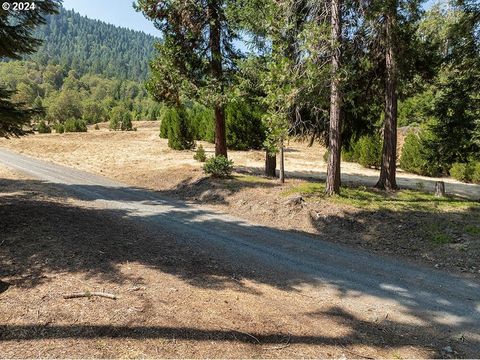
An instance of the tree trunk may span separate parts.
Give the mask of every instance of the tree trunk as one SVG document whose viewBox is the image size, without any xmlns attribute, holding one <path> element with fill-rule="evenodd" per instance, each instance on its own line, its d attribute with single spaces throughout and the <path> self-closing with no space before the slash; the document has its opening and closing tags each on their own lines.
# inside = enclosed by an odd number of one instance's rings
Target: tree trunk
<svg viewBox="0 0 480 360">
<path fill-rule="evenodd" d="M 331 59 L 332 67 L 331 92 L 330 101 L 329 147 L 329 154 L 327 170 L 326 189 L 326 195 L 339 194 L 341 182 L 340 165 L 341 141 L 341 101 L 339 71 L 341 56 L 341 0 L 331 0 L 331 24 L 332 60 Z"/>
<path fill-rule="evenodd" d="M 435 196 L 440 197 L 445 197 L 445 183 L 442 181 L 437 181 L 435 184 Z"/>
<path fill-rule="evenodd" d="M 381 167 L 380 177 L 376 185 L 377 188 L 385 190 L 392 191 L 397 189 L 396 178 L 396 170 L 397 130 L 397 101 L 396 86 L 397 66 L 395 56 L 395 41 L 394 37 L 397 3 L 393 0 L 386 14 L 386 72 L 385 99 L 385 119 L 383 135 L 384 140 L 383 145 Z"/>
<path fill-rule="evenodd" d="M 279 179 L 280 183 L 284 183 L 285 182 L 285 178 L 284 159 L 284 150 L 283 141 L 280 147 L 280 164 L 279 175 Z"/>
<path fill-rule="evenodd" d="M 227 157 L 226 131 L 225 122 L 225 117 L 224 110 L 223 106 L 217 105 L 215 108 L 215 156 L 222 155 Z"/>
<path fill-rule="evenodd" d="M 210 24 L 209 45 L 211 53 L 211 58 L 210 62 L 212 77 L 222 84 L 223 80 L 222 55 L 221 48 L 221 28 L 220 17 L 217 8 L 217 2 L 212 0 L 208 4 L 208 10 L 210 18 Z M 215 106 L 215 156 L 222 155 L 227 156 L 226 133 L 224 107 L 221 103 L 221 100 L 217 100 L 217 104 Z M 223 85 L 221 91 L 223 96 Z"/>
<path fill-rule="evenodd" d="M 276 177 L 276 156 L 274 153 L 273 155 L 268 153 L 268 151 L 266 151 L 265 164 L 265 175 L 268 177 Z"/>
</svg>

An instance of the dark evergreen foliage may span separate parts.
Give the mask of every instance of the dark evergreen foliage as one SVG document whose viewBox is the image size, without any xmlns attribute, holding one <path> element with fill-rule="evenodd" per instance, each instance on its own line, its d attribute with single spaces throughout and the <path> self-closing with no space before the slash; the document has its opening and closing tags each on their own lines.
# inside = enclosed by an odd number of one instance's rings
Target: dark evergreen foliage
<svg viewBox="0 0 480 360">
<path fill-rule="evenodd" d="M 53 0 L 45 0 L 40 2 L 36 2 L 36 8 L 28 11 L 16 11 L 12 9 L 8 10 L 0 9 L 0 60 L 17 59 L 23 55 L 32 53 L 42 42 L 31 35 L 35 27 L 45 22 L 45 16 L 54 13 L 56 10 L 58 2 Z M 14 103 L 11 99 L 15 92 L 10 89 L 8 90 L 0 86 L 0 137 L 18 136 L 23 135 L 28 132 L 27 128 L 33 116 L 39 113 L 39 107 L 27 107 L 25 103 L 18 101 Z M 8 0 L 11 4 L 13 1 Z"/>
</svg>

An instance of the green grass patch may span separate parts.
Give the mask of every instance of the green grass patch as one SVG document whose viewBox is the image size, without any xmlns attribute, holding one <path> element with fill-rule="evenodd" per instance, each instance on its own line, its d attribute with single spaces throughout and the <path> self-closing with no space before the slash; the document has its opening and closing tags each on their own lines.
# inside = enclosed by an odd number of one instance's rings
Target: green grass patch
<svg viewBox="0 0 480 360">
<path fill-rule="evenodd" d="M 467 225 L 465 228 L 465 230 L 468 234 L 473 235 L 480 235 L 480 227 L 478 226 L 471 225 Z"/>
<path fill-rule="evenodd" d="M 444 244 L 451 243 L 453 240 L 452 236 L 444 231 L 441 226 L 437 223 L 433 223 L 425 226 L 424 227 L 427 237 L 431 242 L 437 245 L 440 245 Z"/>
<path fill-rule="evenodd" d="M 480 210 L 480 205 L 476 202 L 456 197 L 450 196 L 441 198 L 437 197 L 433 194 L 415 190 L 402 190 L 392 193 L 380 191 L 363 186 L 357 187 L 350 187 L 342 186 L 340 195 L 327 198 L 324 193 L 325 187 L 324 183 L 310 182 L 302 182 L 283 191 L 281 195 L 286 196 L 300 194 L 306 198 L 304 199 L 313 201 L 321 199 L 339 204 L 347 205 L 364 209 L 374 210 L 409 211 L 415 210 L 432 212 L 451 209 L 456 209 L 465 210 L 474 208 Z"/>
<path fill-rule="evenodd" d="M 436 244 L 446 244 L 451 242 L 452 241 L 452 237 L 449 235 L 445 233 L 434 233 L 436 234 L 432 234 L 431 241 Z"/>
<path fill-rule="evenodd" d="M 325 184 L 323 183 L 309 182 L 303 182 L 286 190 L 281 193 L 281 195 L 286 196 L 288 196 L 296 194 L 301 194 L 307 196 L 315 196 L 313 195 L 323 196 L 323 195 L 325 191 Z"/>
<path fill-rule="evenodd" d="M 235 174 L 234 179 L 242 182 L 253 183 L 261 183 L 259 184 L 266 183 L 271 183 L 272 181 L 270 179 L 258 176 L 246 175 L 236 175 Z"/>
</svg>

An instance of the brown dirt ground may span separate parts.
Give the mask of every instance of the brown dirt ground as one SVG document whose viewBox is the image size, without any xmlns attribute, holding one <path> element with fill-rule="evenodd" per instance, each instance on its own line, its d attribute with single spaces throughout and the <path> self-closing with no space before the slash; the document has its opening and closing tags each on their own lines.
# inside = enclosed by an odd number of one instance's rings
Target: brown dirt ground
<svg viewBox="0 0 480 360">
<path fill-rule="evenodd" d="M 381 308 L 364 307 L 364 295 L 352 295 L 313 291 L 306 286 L 295 289 L 284 289 L 262 281 L 261 276 L 255 281 L 236 276 L 235 265 L 215 263 L 207 254 L 185 247 L 176 246 L 174 239 L 162 234 L 151 234 L 131 221 L 71 198 L 51 185 L 31 179 L 0 166 L 0 294 L 0 357 L 5 358 L 118 358 L 179 358 L 323 358 L 327 357 L 372 358 L 418 358 L 443 356 L 440 350 L 448 342 L 457 351 L 455 340 L 445 340 L 451 335 L 438 333 L 427 324 L 412 324 Z M 100 298 L 63 299 L 62 294 L 84 290 L 109 292 L 119 295 L 118 301 Z M 355 302 L 355 307 L 348 306 L 350 300 Z M 464 356 L 460 350 L 454 355 Z"/>
<path fill-rule="evenodd" d="M 285 206 L 285 192 L 306 182 L 300 178 L 289 178 L 284 185 L 260 177 L 242 176 L 229 180 L 215 180 L 204 177 L 200 163 L 193 161 L 193 151 L 174 151 L 168 148 L 167 141 L 158 137 L 158 122 L 136 122 L 137 132 L 110 132 L 105 124 L 101 124 L 101 130 L 82 133 L 35 135 L 19 139 L 0 140 L 0 145 L 28 155 L 63 164 L 109 177 L 131 185 L 157 190 L 165 195 L 200 203 L 216 210 L 232 214 L 260 224 L 288 230 L 297 230 L 319 235 L 327 240 L 365 248 L 375 252 L 400 256 L 409 260 L 480 278 L 480 233 L 480 207 L 477 203 L 464 207 L 429 211 L 413 208 L 406 211 L 392 211 L 388 208 L 375 210 L 339 203 L 334 204 L 316 196 L 298 206 Z M 319 144 L 309 148 L 305 143 L 292 142 L 286 150 L 286 168 L 309 176 L 308 169 L 317 167 L 324 149 Z M 238 171 L 244 174 L 257 174 L 264 160 L 264 154 L 259 151 L 231 151 L 228 156 L 234 160 Z M 364 169 L 355 164 L 345 163 L 342 171 L 357 177 L 359 183 L 366 178 L 377 179 L 376 170 Z M 450 240 L 443 244 L 436 243 L 431 239 L 439 232 Z M 214 153 L 212 144 L 202 143 L 209 155 Z M 449 179 L 447 186 L 464 185 Z M 473 234 L 464 230 L 472 224 L 475 228 Z M 480 189 L 479 185 L 470 185 L 473 193 Z M 412 182 L 422 178 L 411 175 Z"/>
</svg>

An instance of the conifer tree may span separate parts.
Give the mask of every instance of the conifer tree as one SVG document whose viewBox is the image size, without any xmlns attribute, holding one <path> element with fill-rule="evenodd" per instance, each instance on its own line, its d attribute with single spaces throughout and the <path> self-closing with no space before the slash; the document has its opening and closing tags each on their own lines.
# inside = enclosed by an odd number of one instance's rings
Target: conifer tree
<svg viewBox="0 0 480 360">
<path fill-rule="evenodd" d="M 24 11 L 14 11 L 12 7 L 8 10 L 0 9 L 0 59 L 19 59 L 22 55 L 33 53 L 37 47 L 41 44 L 41 40 L 35 38 L 32 34 L 36 26 L 45 23 L 45 15 L 53 13 L 57 10 L 58 3 L 54 0 L 35 1 L 35 9 Z M 27 108 L 21 103 L 13 103 L 11 99 L 15 92 L 0 87 L 0 137 L 18 136 L 23 135 L 28 131 L 24 127 L 29 125 L 31 118 L 37 113 L 37 109 Z M 14 2 L 10 0 L 6 2 Z"/>
<path fill-rule="evenodd" d="M 235 68 L 234 61 L 238 56 L 232 44 L 237 37 L 234 17 L 227 16 L 231 0 L 170 0 L 166 1 L 146 0 L 138 0 L 136 8 L 144 14 L 162 33 L 163 37 L 162 42 L 157 45 L 158 56 L 151 64 L 152 76 L 148 84 L 149 91 L 157 100 L 168 102 L 178 107 L 181 106 L 182 98 L 195 99 L 214 109 L 215 119 L 215 154 L 227 156 L 225 117 L 226 89 L 229 76 Z"/>
</svg>

